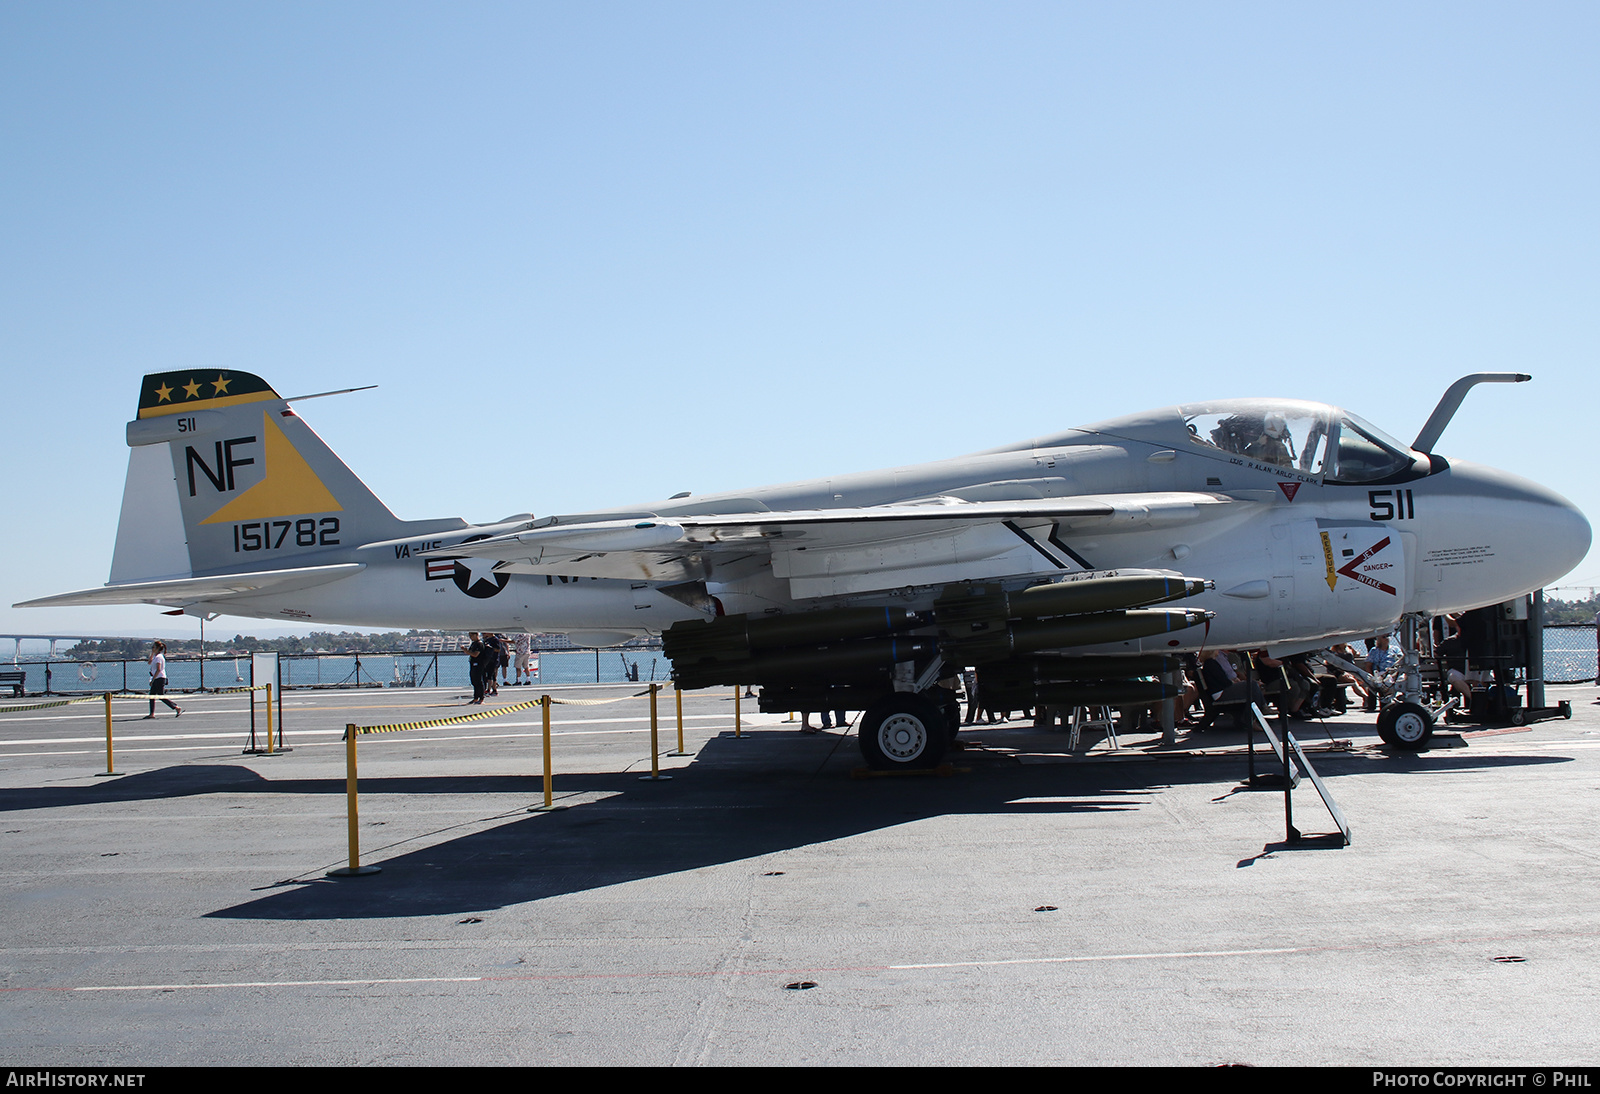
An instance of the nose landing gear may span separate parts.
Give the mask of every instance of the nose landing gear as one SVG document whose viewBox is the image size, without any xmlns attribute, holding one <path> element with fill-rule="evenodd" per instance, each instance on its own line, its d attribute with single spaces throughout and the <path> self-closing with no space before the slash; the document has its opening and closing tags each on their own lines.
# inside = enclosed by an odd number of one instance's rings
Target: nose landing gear
<svg viewBox="0 0 1600 1094">
<path fill-rule="evenodd" d="M 1387 745 L 1407 751 L 1417 751 L 1425 748 L 1433 730 L 1435 719 L 1428 709 L 1419 704 L 1410 702 L 1400 702 L 1389 705 L 1380 715 L 1377 724 L 1377 730 L 1380 737 Z"/>
</svg>

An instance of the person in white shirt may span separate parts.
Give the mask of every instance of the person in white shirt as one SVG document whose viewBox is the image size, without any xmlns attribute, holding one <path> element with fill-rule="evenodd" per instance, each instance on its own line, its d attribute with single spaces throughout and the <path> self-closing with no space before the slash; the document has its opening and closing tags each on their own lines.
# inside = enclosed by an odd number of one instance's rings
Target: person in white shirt
<svg viewBox="0 0 1600 1094">
<path fill-rule="evenodd" d="M 514 656 L 517 684 L 523 684 L 525 673 L 527 678 L 526 683 L 533 684 L 533 677 L 531 663 L 531 636 L 525 633 L 517 635 L 514 640 Z"/>
<path fill-rule="evenodd" d="M 167 682 L 164 652 L 166 647 L 163 642 L 156 640 L 152 645 L 149 662 L 150 682 L 150 691 L 149 712 L 145 717 L 152 720 L 155 716 L 156 697 L 162 697 L 161 701 L 175 712 L 175 717 L 181 717 L 182 709 L 163 696 Z"/>
</svg>

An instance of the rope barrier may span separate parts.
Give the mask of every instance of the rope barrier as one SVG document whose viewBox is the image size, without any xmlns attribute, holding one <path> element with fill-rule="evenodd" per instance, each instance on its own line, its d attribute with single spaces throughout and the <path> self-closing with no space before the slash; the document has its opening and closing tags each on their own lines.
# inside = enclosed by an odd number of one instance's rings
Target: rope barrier
<svg viewBox="0 0 1600 1094">
<path fill-rule="evenodd" d="M 91 701 L 102 702 L 107 698 L 119 699 L 148 698 L 148 694 L 140 693 L 102 693 L 78 698 L 17 706 L 0 707 L 0 713 L 6 713 L 54 708 Z"/>
<path fill-rule="evenodd" d="M 551 705 L 593 706 L 606 705 L 648 695 L 651 703 L 652 775 L 645 778 L 664 779 L 658 768 L 656 695 L 664 685 L 651 684 L 645 690 L 609 699 L 558 699 L 547 694 L 528 701 L 451 717 L 362 727 L 349 722 L 344 735 L 347 764 L 347 836 L 349 865 L 327 871 L 327 877 L 364 876 L 379 872 L 381 867 L 360 864 L 358 815 L 357 740 L 360 735 L 445 727 L 481 721 L 538 707 L 542 708 L 544 755 L 544 805 L 529 811 L 557 809 L 552 803 L 552 775 L 549 714 Z M 681 695 L 679 701 L 679 732 L 681 741 Z"/>
<path fill-rule="evenodd" d="M 542 700 L 536 699 L 512 705 L 445 718 L 405 723 L 380 725 L 367 727 L 356 727 L 355 731 L 360 734 L 396 732 L 428 728 L 435 728 L 484 720 L 510 713 L 528 710 L 541 705 Z M 651 691 L 647 690 L 609 699 L 562 699 L 550 696 L 550 704 L 557 705 L 590 706 L 606 705 L 648 695 Z"/>
<path fill-rule="evenodd" d="M 106 743 L 106 770 L 96 775 L 113 776 L 118 774 L 114 768 L 112 701 L 118 699 L 150 702 L 153 706 L 156 696 L 151 693 L 110 691 L 41 703 L 0 707 L 0 713 L 6 713 L 57 708 L 80 703 L 93 702 L 103 703 Z M 268 746 L 265 753 L 272 754 L 271 684 L 263 684 L 216 689 L 217 693 L 252 693 L 259 690 L 267 691 L 268 713 Z M 254 729 L 254 701 L 252 697 L 251 710 L 251 732 L 253 741 Z"/>
<path fill-rule="evenodd" d="M 551 703 L 558 705 L 591 706 L 606 705 L 627 699 L 642 697 L 649 694 L 649 689 L 611 699 L 559 699 L 552 696 Z"/>
<path fill-rule="evenodd" d="M 504 707 L 445 718 L 425 720 L 407 723 L 389 724 L 363 727 L 359 726 L 348 727 L 358 734 L 388 733 L 430 728 L 435 728 L 484 720 L 515 712 L 531 709 L 541 704 L 541 700 L 536 699 Z"/>
<path fill-rule="evenodd" d="M 153 696 L 147 692 L 119 692 L 95 693 L 79 697 L 25 705 L 0 707 L 0 713 L 6 713 L 54 708 L 84 702 L 101 702 L 108 698 L 114 699 L 147 700 Z M 272 685 L 265 684 L 211 690 L 208 694 L 218 694 L 248 692 L 268 689 Z"/>
</svg>

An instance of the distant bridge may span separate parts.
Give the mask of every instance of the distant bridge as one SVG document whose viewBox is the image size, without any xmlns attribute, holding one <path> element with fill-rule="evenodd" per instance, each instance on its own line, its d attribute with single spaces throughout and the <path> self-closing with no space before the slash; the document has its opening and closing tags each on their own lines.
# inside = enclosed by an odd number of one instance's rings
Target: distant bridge
<svg viewBox="0 0 1600 1094">
<path fill-rule="evenodd" d="M 125 635 L 96 635 L 71 633 L 37 634 L 0 633 L 0 640 L 10 639 L 14 642 L 13 659 L 14 665 L 20 658 L 20 643 L 24 640 L 50 641 L 49 657 L 54 658 L 57 653 L 56 644 L 61 641 L 77 642 L 82 641 L 122 641 L 130 637 Z"/>
</svg>

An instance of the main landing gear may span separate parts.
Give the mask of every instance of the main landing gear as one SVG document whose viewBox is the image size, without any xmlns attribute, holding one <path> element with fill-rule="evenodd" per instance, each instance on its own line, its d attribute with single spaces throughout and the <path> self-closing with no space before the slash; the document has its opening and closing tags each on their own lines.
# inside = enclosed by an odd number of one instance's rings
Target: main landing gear
<svg viewBox="0 0 1600 1094">
<path fill-rule="evenodd" d="M 933 700 L 922 694 L 904 692 L 892 694 L 871 704 L 862 715 L 857 732 L 863 758 L 869 767 L 879 770 L 903 770 L 934 767 L 942 760 L 953 733 L 945 714 Z"/>
</svg>

